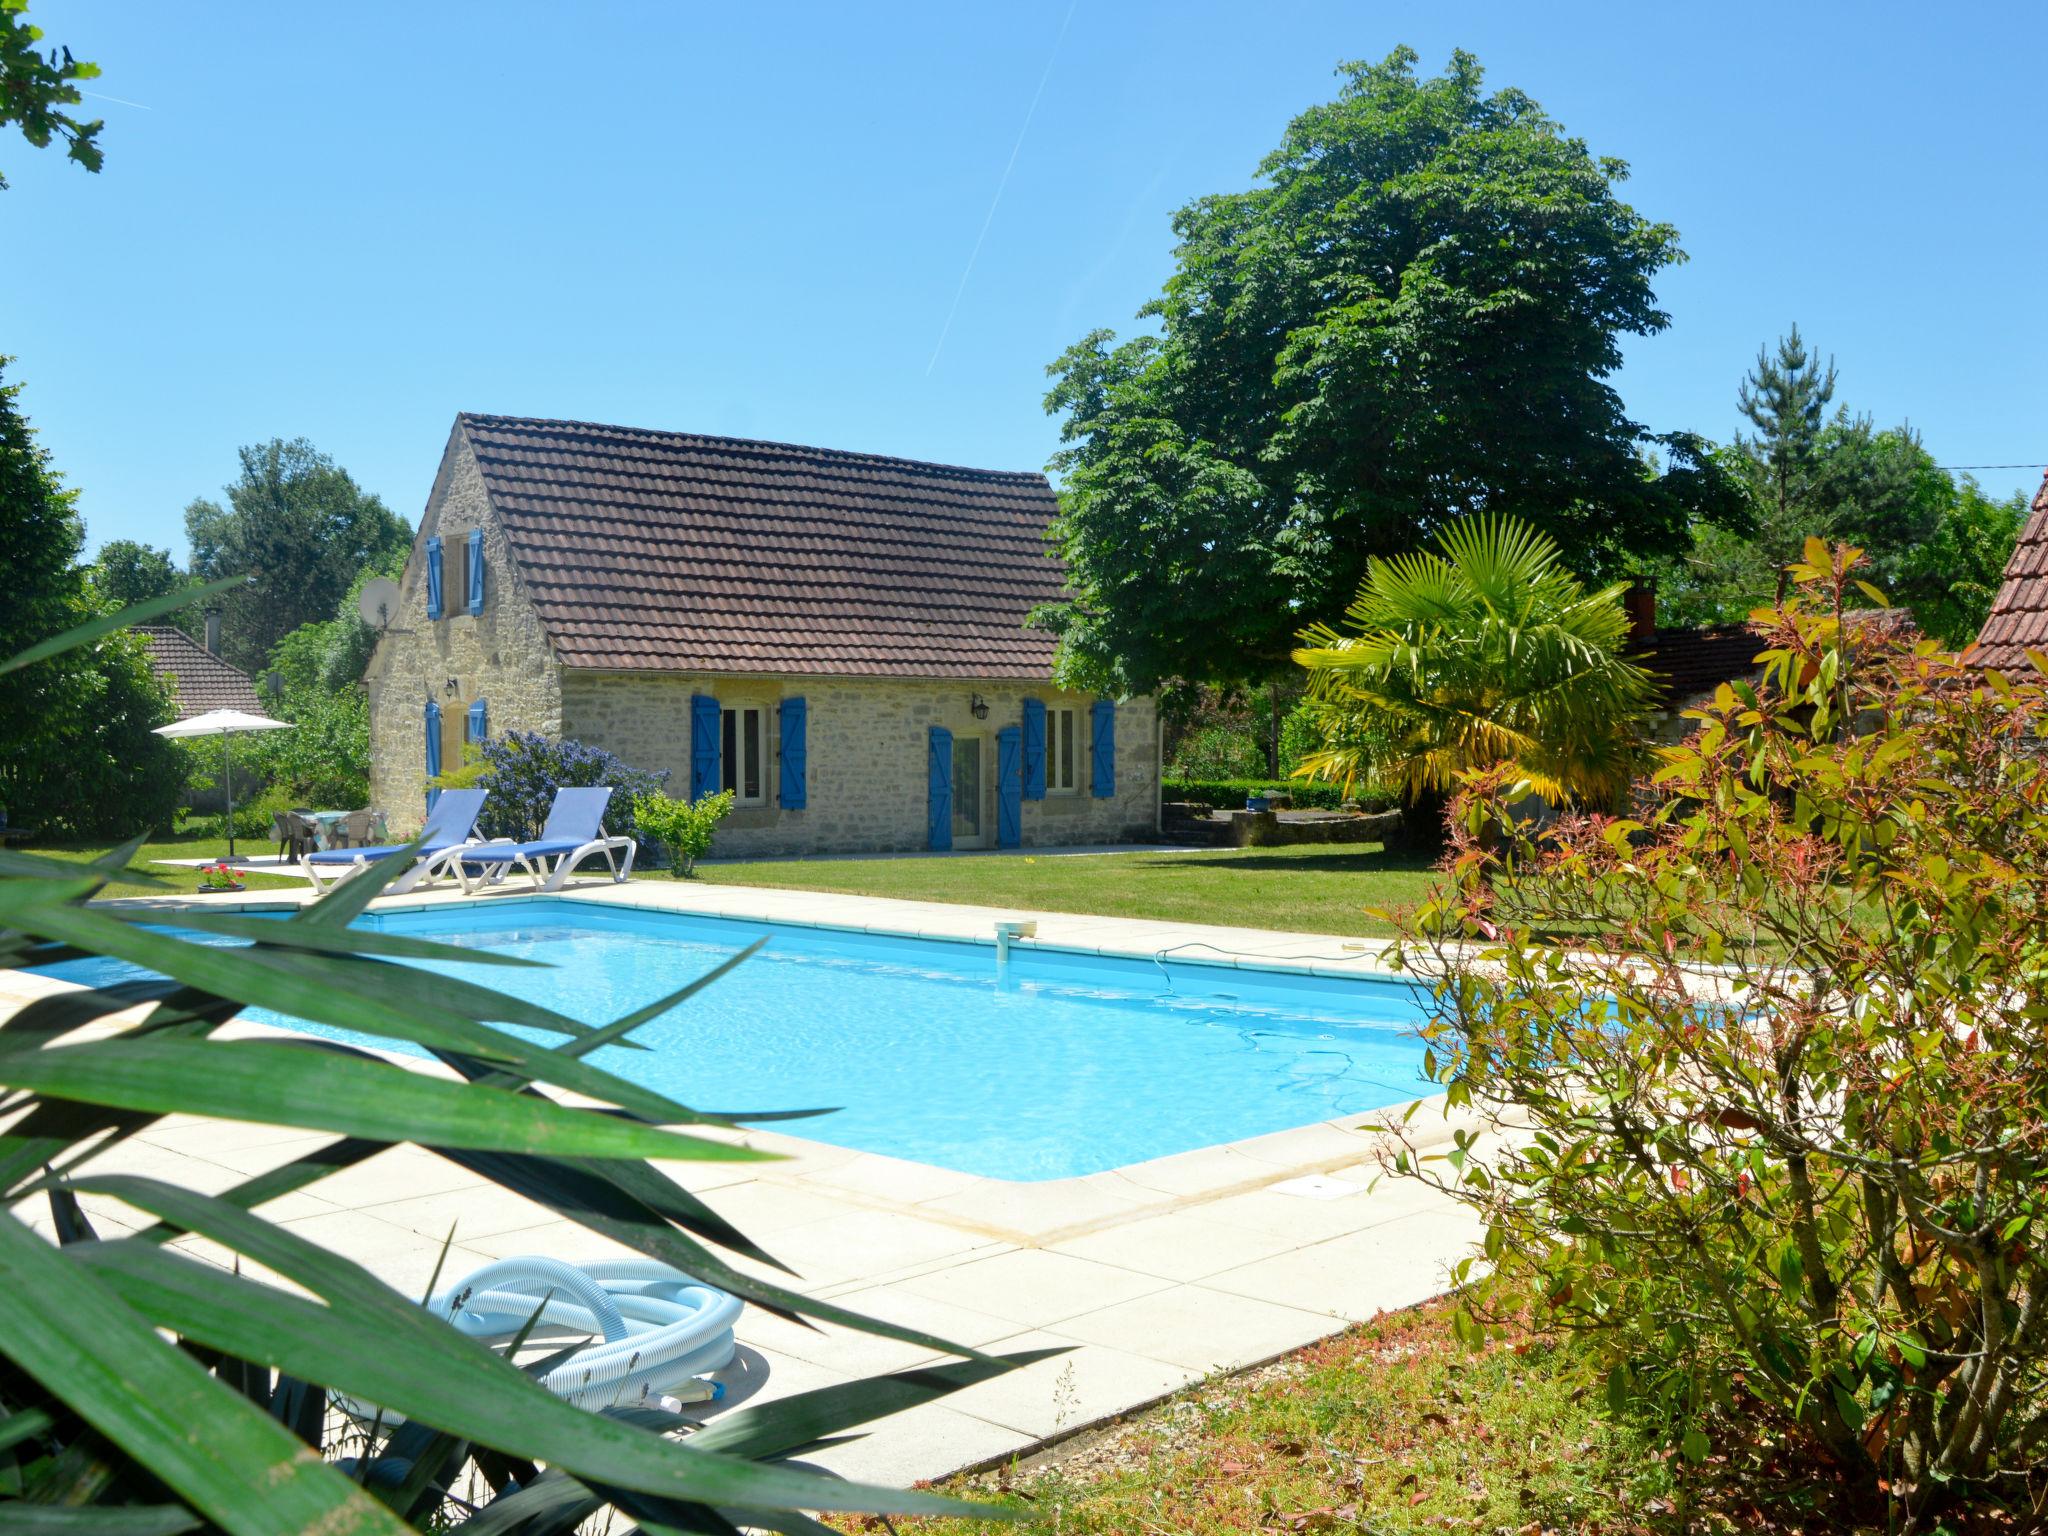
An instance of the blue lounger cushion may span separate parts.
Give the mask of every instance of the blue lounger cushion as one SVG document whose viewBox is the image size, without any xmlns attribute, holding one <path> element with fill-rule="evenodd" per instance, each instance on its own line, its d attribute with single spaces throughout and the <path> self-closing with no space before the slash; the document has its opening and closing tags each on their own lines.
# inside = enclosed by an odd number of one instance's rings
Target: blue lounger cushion
<svg viewBox="0 0 2048 1536">
<path fill-rule="evenodd" d="M 519 857 L 551 856 L 573 852 L 583 844 L 579 841 L 543 840 L 523 843 L 489 843 L 473 845 L 459 857 L 461 863 L 470 866 L 510 862 Z"/>
</svg>

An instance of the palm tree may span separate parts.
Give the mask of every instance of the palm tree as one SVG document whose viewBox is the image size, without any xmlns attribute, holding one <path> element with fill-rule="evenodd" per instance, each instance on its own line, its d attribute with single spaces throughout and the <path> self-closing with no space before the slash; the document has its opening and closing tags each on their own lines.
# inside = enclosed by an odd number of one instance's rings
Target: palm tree
<svg viewBox="0 0 2048 1536">
<path fill-rule="evenodd" d="M 1347 616 L 1349 634 L 1319 624 L 1303 632 L 1294 659 L 1309 671 L 1308 698 L 1323 744 L 1296 769 L 1301 777 L 1353 784 L 1360 779 L 1400 791 L 1411 804 L 1434 804 L 1471 771 L 1509 765 L 1546 799 L 1612 803 L 1626 788 L 1639 755 L 1642 725 L 1653 696 L 1653 678 L 1620 654 L 1630 631 L 1621 584 L 1590 593 L 1562 564 L 1553 540 L 1511 517 L 1484 515 L 1461 519 L 1438 534 L 1438 549 L 1372 561 Z"/>
</svg>

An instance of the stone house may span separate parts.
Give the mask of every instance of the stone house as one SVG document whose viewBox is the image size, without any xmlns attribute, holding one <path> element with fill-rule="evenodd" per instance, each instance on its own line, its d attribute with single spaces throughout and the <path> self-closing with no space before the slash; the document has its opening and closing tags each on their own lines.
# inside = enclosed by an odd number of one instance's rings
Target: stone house
<svg viewBox="0 0 2048 1536">
<path fill-rule="evenodd" d="M 511 729 L 577 739 L 669 776 L 670 794 L 736 793 L 717 851 L 732 856 L 1107 843 L 1147 836 L 1159 823 L 1160 737 L 1152 699 L 1096 699 L 1052 686 L 1053 637 L 1023 624 L 1031 609 L 1060 595 L 1063 573 L 1043 541 L 1057 502 L 1042 474 L 988 472 L 834 450 L 596 425 L 466 414 L 457 417 L 401 581 L 398 615 L 368 664 L 373 800 L 398 831 L 420 823 L 428 774 L 459 762 L 465 742 Z"/>
</svg>

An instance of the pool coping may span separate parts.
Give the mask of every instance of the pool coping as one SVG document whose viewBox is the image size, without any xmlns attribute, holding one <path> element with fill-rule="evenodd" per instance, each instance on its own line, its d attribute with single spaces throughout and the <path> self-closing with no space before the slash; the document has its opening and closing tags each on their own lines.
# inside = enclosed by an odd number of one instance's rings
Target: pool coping
<svg viewBox="0 0 2048 1536">
<path fill-rule="evenodd" d="M 1440 1097 L 1330 1120 L 1070 1178 L 1032 1182 L 992 1179 L 755 1127 L 706 1132 L 778 1155 L 762 1164 L 665 1164 L 668 1173 L 805 1277 L 797 1289 L 983 1349 L 1067 1348 L 1071 1353 L 880 1421 L 866 1437 L 822 1452 L 812 1462 L 842 1475 L 905 1482 L 998 1463 L 1150 1404 L 1215 1371 L 1256 1365 L 1370 1317 L 1444 1293 L 1454 1265 L 1474 1252 L 1479 1228 L 1467 1211 L 1411 1180 L 1379 1182 L 1380 1122 L 1410 1114 L 1409 1138 L 1434 1145 L 1477 1122 L 1445 1111 Z M 819 929 L 992 945 L 994 921 L 1038 920 L 1037 951 L 1147 959 L 1173 945 L 1214 947 L 1183 964 L 1385 979 L 1382 939 L 1331 955 L 1341 938 L 744 887 L 637 881 L 561 892 L 553 901 L 639 907 Z M 415 1289 L 454 1225 L 453 1267 L 527 1251 L 590 1259 L 610 1250 L 604 1239 L 408 1146 L 265 1211 L 310 1238 L 345 1248 L 399 1290 Z M 738 1331 L 746 1348 L 738 1393 L 776 1396 L 944 1357 L 845 1329 L 797 1327 L 750 1307 Z M 146 1170 L 196 1184 L 257 1173 L 321 1137 L 276 1127 L 194 1122 L 154 1128 L 126 1152 Z M 372 904 L 380 912 L 492 905 L 531 896 L 526 892 L 416 892 Z M 285 891 L 179 906 L 242 911 L 298 905 L 311 894 Z M 119 1230 L 123 1211 L 96 1200 L 88 1207 Z M 390 1054 L 416 1070 L 438 1065 Z"/>
</svg>

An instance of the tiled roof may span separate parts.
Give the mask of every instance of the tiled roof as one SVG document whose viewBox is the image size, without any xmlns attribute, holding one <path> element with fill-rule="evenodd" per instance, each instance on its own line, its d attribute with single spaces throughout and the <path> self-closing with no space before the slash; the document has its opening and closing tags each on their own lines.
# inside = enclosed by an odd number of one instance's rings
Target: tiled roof
<svg viewBox="0 0 2048 1536">
<path fill-rule="evenodd" d="M 2048 651 L 2048 475 L 2032 503 L 2031 512 L 2005 570 L 2003 582 L 1975 644 L 1964 654 L 1975 665 L 2015 673 L 2031 673 L 2025 650 Z"/>
<path fill-rule="evenodd" d="M 1755 659 L 1766 645 L 1745 623 L 1693 628 L 1660 628 L 1636 660 L 1666 683 L 1665 705 L 1669 708 L 1683 708 L 1692 700 L 1715 689 L 1721 683 L 1749 677 L 1759 670 Z"/>
<path fill-rule="evenodd" d="M 263 707 L 250 677 L 208 651 L 184 631 L 171 627 L 137 626 L 137 632 L 145 639 L 153 671 L 170 682 L 176 696 L 177 719 L 182 720 L 223 708 L 262 714 Z"/>
<path fill-rule="evenodd" d="M 588 424 L 467 414 L 460 417 L 525 587 L 563 663 L 571 667 L 819 675 L 1042 679 L 1051 671 L 1053 636 L 1023 627 L 1028 611 L 1061 595 L 1064 574 L 1043 540 L 1057 500 L 1042 474 L 990 472 L 840 451 Z"/>
</svg>

